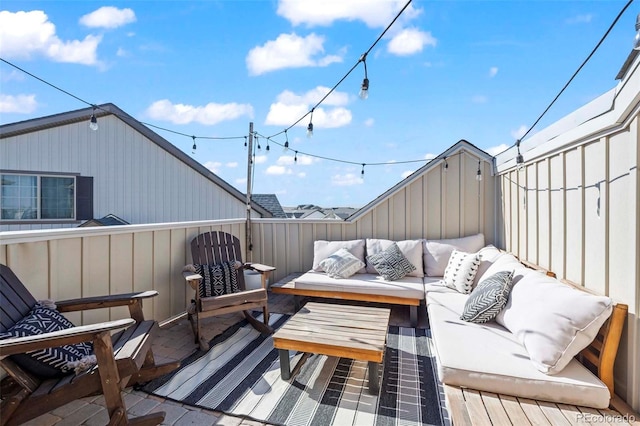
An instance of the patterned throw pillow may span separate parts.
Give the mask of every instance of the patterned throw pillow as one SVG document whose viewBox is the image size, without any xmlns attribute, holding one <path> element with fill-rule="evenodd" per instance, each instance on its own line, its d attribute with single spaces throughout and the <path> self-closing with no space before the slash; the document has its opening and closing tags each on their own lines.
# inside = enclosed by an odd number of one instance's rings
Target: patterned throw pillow
<svg viewBox="0 0 640 426">
<path fill-rule="evenodd" d="M 395 242 L 383 251 L 367 256 L 366 258 L 369 263 L 373 265 L 377 272 L 387 281 L 392 281 L 400 279 L 416 269 L 416 268 L 403 254 Z"/>
<path fill-rule="evenodd" d="M 319 263 L 320 267 L 326 272 L 329 277 L 336 279 L 347 278 L 353 275 L 366 265 L 346 249 L 342 248 Z"/>
<path fill-rule="evenodd" d="M 506 306 L 512 286 L 512 282 L 514 271 L 500 271 L 481 281 L 475 289 L 471 293 L 465 304 L 463 312 L 460 318 L 462 320 L 475 323 L 485 323 L 494 319 L 502 309 Z"/>
<path fill-rule="evenodd" d="M 205 265 L 197 264 L 194 265 L 197 274 L 201 275 L 204 278 L 200 281 L 199 288 L 199 297 L 203 298 L 208 297 L 214 297 L 239 292 L 236 262 L 233 260 L 215 264 L 209 264 Z"/>
<path fill-rule="evenodd" d="M 92 355 L 92 344 L 88 342 L 73 344 L 39 350 L 24 354 L 12 355 L 11 359 L 26 370 L 43 377 L 58 377 L 74 369 L 67 364 L 85 359 Z M 20 320 L 4 333 L 0 333 L 0 339 L 38 335 L 50 332 L 68 329 L 75 326 L 70 321 L 56 310 L 37 304 L 32 309 L 29 314 Z"/>
<path fill-rule="evenodd" d="M 464 294 L 469 294 L 472 289 L 472 284 L 481 260 L 479 254 L 475 253 L 467 253 L 460 251 L 454 249 L 450 257 L 442 280 L 444 285 L 457 291 Z"/>
</svg>

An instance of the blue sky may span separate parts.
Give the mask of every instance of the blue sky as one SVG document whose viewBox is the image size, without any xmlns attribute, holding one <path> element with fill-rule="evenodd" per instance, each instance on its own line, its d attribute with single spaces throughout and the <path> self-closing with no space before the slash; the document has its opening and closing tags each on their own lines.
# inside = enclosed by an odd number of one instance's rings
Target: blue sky
<svg viewBox="0 0 640 426">
<path fill-rule="evenodd" d="M 325 206 L 363 206 L 425 163 L 367 166 L 361 180 L 361 166 L 320 159 L 302 153 L 367 164 L 421 160 L 439 154 L 462 138 L 494 154 L 513 144 L 534 122 L 597 43 L 627 1 L 414 1 L 367 57 L 370 97 L 363 101 L 357 96 L 365 72 L 361 63 L 313 113 L 314 137 L 305 137 L 309 116 L 287 132 L 291 150 L 286 151 L 272 143 L 267 155 L 265 139 L 259 139 L 262 150 L 257 152 L 253 192 L 276 193 L 284 206 L 309 203 Z M 0 15 L 0 57 L 92 104 L 113 103 L 140 121 L 190 135 L 213 137 L 247 136 L 250 121 L 261 135 L 276 135 L 307 113 L 353 66 L 405 4 L 406 0 L 138 1 L 120 2 L 3 0 Z M 532 134 L 616 86 L 615 76 L 631 50 L 638 5 L 631 5 L 603 44 Z M 87 105 L 0 62 L 0 123 L 4 124 L 83 108 Z M 192 152 L 193 139 L 155 129 L 156 132 L 244 192 L 246 188 L 247 155 L 242 140 L 197 140 L 196 153 Z M 273 139 L 283 145 L 283 133 Z"/>
</svg>

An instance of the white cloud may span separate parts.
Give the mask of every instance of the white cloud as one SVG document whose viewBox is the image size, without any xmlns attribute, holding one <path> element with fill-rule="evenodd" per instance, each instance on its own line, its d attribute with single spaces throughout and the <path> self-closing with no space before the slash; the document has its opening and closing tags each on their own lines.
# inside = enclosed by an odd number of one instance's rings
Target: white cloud
<svg viewBox="0 0 640 426">
<path fill-rule="evenodd" d="M 215 162 L 209 161 L 205 163 L 204 162 L 204 166 L 212 172 L 216 174 L 219 173 L 220 168 L 222 165 L 222 163 L 220 162 Z"/>
<path fill-rule="evenodd" d="M 293 172 L 291 169 L 284 166 L 278 165 L 272 165 L 267 168 L 265 172 L 268 175 L 279 175 L 292 174 Z"/>
<path fill-rule="evenodd" d="M 75 40 L 63 41 L 56 34 L 56 28 L 43 11 L 18 12 L 14 13 L 6 11 L 0 11 L 0 40 L 2 40 L 2 55 L 6 58 L 30 59 L 34 56 L 40 55 L 57 62 L 75 63 L 87 65 L 100 65 L 97 59 L 97 48 L 102 39 L 102 36 L 88 35 L 82 40 Z"/>
<path fill-rule="evenodd" d="M 237 162 L 228 162 L 227 164 L 226 162 L 226 167 L 231 168 L 235 168 L 237 167 L 239 163 Z"/>
<path fill-rule="evenodd" d="M 437 40 L 432 36 L 430 32 L 425 32 L 415 28 L 406 28 L 401 31 L 392 38 L 388 43 L 387 50 L 391 53 L 400 56 L 408 56 L 422 51 L 425 46 L 436 46 Z"/>
<path fill-rule="evenodd" d="M 365 0 L 331 1 L 327 2 L 315 1 L 285 0 L 279 0 L 277 13 L 295 25 L 304 24 L 308 26 L 330 26 L 335 20 L 361 21 L 371 28 L 385 27 L 397 14 L 405 4 L 406 0 Z M 422 11 L 414 9 L 413 5 L 409 5 L 402 15 L 403 20 L 409 20 L 419 15 Z"/>
<path fill-rule="evenodd" d="M 79 23 L 87 27 L 94 28 L 104 28 L 113 29 L 131 23 L 136 22 L 136 17 L 134 11 L 128 8 L 120 9 L 110 6 L 105 6 L 81 17 Z"/>
<path fill-rule="evenodd" d="M 408 177 L 409 176 L 415 172 L 413 170 L 409 170 L 404 172 L 401 174 L 402 179 L 404 179 Z"/>
<path fill-rule="evenodd" d="M 527 129 L 528 128 L 524 125 L 521 125 L 518 129 L 511 131 L 511 136 L 515 139 L 519 139 L 526 133 Z"/>
<path fill-rule="evenodd" d="M 320 160 L 304 154 L 298 154 L 296 162 L 294 156 L 286 155 L 280 156 L 276 162 L 276 164 L 281 165 L 295 165 L 293 164 L 302 165 L 310 165 Z"/>
<path fill-rule="evenodd" d="M 437 156 L 437 155 L 432 153 L 429 153 L 425 154 L 424 158 L 428 160 L 431 160 Z"/>
<path fill-rule="evenodd" d="M 361 184 L 363 183 L 363 178 L 362 180 L 361 175 L 357 175 L 353 173 L 347 173 L 343 175 L 339 174 L 331 176 L 331 184 L 335 186 L 349 186 Z"/>
<path fill-rule="evenodd" d="M 266 162 L 267 160 L 267 156 L 265 155 L 256 155 L 254 159 L 255 164 L 262 164 Z"/>
<path fill-rule="evenodd" d="M 577 15 L 566 19 L 566 23 L 569 24 L 574 24 L 589 23 L 593 20 L 593 15 L 591 14 L 580 14 L 582 15 Z"/>
<path fill-rule="evenodd" d="M 277 96 L 276 102 L 271 104 L 269 111 L 265 120 L 265 124 L 270 125 L 289 125 L 303 116 L 308 113 L 312 106 L 316 104 L 330 89 L 323 86 L 319 86 L 309 91 L 299 95 L 287 90 L 284 91 Z M 343 92 L 335 91 L 321 104 L 327 106 L 334 106 L 334 108 L 329 108 L 319 107 L 314 110 L 312 121 L 315 129 L 322 128 L 335 128 L 344 126 L 349 124 L 353 118 L 350 110 L 343 107 L 349 102 L 349 95 Z M 306 127 L 310 121 L 308 116 L 296 125 Z"/>
<path fill-rule="evenodd" d="M 493 156 L 494 156 L 504 151 L 510 147 L 506 143 L 505 145 L 504 143 L 497 146 L 495 146 L 485 149 L 486 152 Z"/>
<path fill-rule="evenodd" d="M 306 177 L 306 173 L 304 172 L 300 172 L 296 174 L 298 175 L 297 176 L 300 178 L 304 178 Z"/>
<path fill-rule="evenodd" d="M 14 69 L 8 72 L 0 74 L 0 81 L 6 82 L 13 81 L 24 81 L 25 79 L 25 74 Z"/>
<path fill-rule="evenodd" d="M 367 127 L 372 127 L 374 125 L 375 121 L 373 118 L 368 118 L 370 119 L 365 120 L 364 125 Z"/>
<path fill-rule="evenodd" d="M 6 95 L 0 93 L 0 113 L 13 113 L 28 114 L 34 112 L 38 106 L 34 94 L 26 95 Z"/>
<path fill-rule="evenodd" d="M 195 122 L 206 125 L 214 125 L 224 121 L 236 119 L 242 116 L 246 116 L 250 118 L 253 116 L 253 107 L 249 104 L 227 103 L 228 104 L 209 103 L 204 106 L 196 106 L 181 104 L 172 104 L 168 99 L 163 99 L 155 102 L 148 107 L 146 111 L 146 115 L 156 120 L 168 121 L 175 124 L 186 124 Z"/>
<path fill-rule="evenodd" d="M 119 57 L 129 57 L 130 55 L 130 53 L 126 50 L 125 49 L 120 47 L 120 48 L 117 49 L 116 55 Z"/>
<path fill-rule="evenodd" d="M 489 100 L 488 99 L 486 96 L 482 95 L 476 95 L 471 98 L 472 103 L 481 104 L 485 103 Z"/>
<path fill-rule="evenodd" d="M 339 55 L 332 55 L 318 56 L 324 54 L 324 37 L 312 33 L 305 37 L 301 37 L 293 33 L 289 34 L 281 34 L 274 40 L 267 41 L 264 45 L 255 47 L 250 50 L 246 58 L 247 67 L 250 75 L 259 75 L 275 70 L 287 68 L 313 67 L 320 66 L 324 67 L 336 62 L 342 62 L 342 57 Z"/>
<path fill-rule="evenodd" d="M 498 72 L 498 67 L 491 67 L 489 71 L 489 77 L 492 78 L 496 76 Z"/>
</svg>

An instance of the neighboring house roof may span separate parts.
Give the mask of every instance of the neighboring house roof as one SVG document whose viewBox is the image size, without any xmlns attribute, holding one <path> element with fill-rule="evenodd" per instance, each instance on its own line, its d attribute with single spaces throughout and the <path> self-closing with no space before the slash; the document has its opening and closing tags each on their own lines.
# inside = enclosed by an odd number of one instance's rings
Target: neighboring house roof
<svg viewBox="0 0 640 426">
<path fill-rule="evenodd" d="M 97 118 L 111 114 L 117 117 L 169 153 L 199 173 L 242 202 L 246 204 L 246 196 L 240 191 L 195 160 L 174 145 L 122 110 L 112 103 L 96 105 L 95 114 Z M 94 112 L 93 107 L 83 109 L 7 124 L 0 126 L 0 139 L 47 129 L 63 125 L 87 120 Z M 259 204 L 252 202 L 251 207 L 265 217 L 271 217 L 271 213 Z"/>
<path fill-rule="evenodd" d="M 274 218 L 288 218 L 282 207 L 276 195 L 274 194 L 252 194 L 251 197 L 252 201 L 256 202 L 267 210 L 271 212 Z"/>
<path fill-rule="evenodd" d="M 489 154 L 467 141 L 462 139 L 438 156 L 430 160 L 423 166 L 379 196 L 375 199 L 349 216 L 347 220 L 351 221 L 364 215 L 386 199 L 420 177 L 428 170 L 441 164 L 445 158 L 455 155 L 462 151 L 466 151 L 471 153 L 480 158 L 486 159 L 484 161 L 492 162 L 493 157 Z"/>
<path fill-rule="evenodd" d="M 92 219 L 85 222 L 80 225 L 80 227 L 103 226 L 126 225 L 130 223 L 126 221 L 113 214 L 109 214 L 99 219 Z"/>
</svg>

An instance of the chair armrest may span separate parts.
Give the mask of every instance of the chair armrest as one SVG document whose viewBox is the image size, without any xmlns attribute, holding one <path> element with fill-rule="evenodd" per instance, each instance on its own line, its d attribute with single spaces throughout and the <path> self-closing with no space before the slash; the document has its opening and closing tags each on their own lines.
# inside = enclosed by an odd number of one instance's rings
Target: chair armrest
<svg viewBox="0 0 640 426">
<path fill-rule="evenodd" d="M 183 271 L 182 274 L 184 278 L 191 287 L 195 290 L 198 288 L 199 283 L 203 278 L 202 276 L 193 272 L 189 271 Z"/>
<path fill-rule="evenodd" d="M 82 310 L 87 310 L 112 307 L 132 305 L 139 302 L 143 299 L 157 296 L 158 292 L 154 290 L 141 292 L 121 294 L 101 296 L 73 299 L 55 302 L 59 312 L 66 312 Z"/>
<path fill-rule="evenodd" d="M 272 266 L 269 266 L 257 263 L 246 263 L 244 266 L 245 269 L 249 269 L 262 273 L 270 272 L 276 270 L 276 268 Z"/>
<path fill-rule="evenodd" d="M 0 340 L 0 359 L 10 355 L 25 353 L 31 351 L 44 349 L 83 342 L 91 341 L 99 334 L 110 331 L 128 327 L 135 324 L 135 320 L 129 318 L 125 319 L 74 327 L 68 329 L 31 336 L 12 338 Z"/>
</svg>

